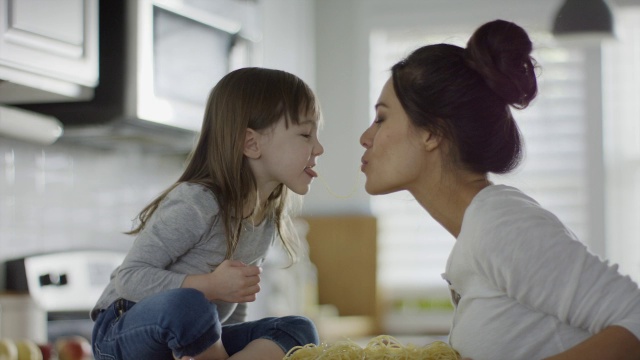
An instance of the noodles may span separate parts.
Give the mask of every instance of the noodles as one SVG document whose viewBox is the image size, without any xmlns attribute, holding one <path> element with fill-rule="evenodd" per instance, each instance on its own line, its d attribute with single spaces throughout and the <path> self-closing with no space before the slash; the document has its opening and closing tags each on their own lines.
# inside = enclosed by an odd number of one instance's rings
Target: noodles
<svg viewBox="0 0 640 360">
<path fill-rule="evenodd" d="M 328 193 L 338 199 L 348 199 L 353 197 L 358 189 L 361 188 L 362 181 L 362 177 L 358 177 L 358 179 L 356 179 L 352 188 L 348 193 L 344 195 L 338 194 L 334 192 L 329 184 L 325 178 L 319 173 L 318 178 L 322 183 Z M 357 174 L 361 175 L 360 169 L 357 166 Z"/>
<path fill-rule="evenodd" d="M 445 342 L 440 341 L 436 341 L 422 347 L 418 347 L 412 344 L 405 346 L 392 336 L 386 335 L 380 335 L 370 340 L 364 349 L 352 341 L 348 340 L 340 341 L 330 345 L 322 343 L 318 346 L 311 344 L 292 348 L 285 356 L 284 360 L 391 360 L 395 359 L 410 360 L 460 360 L 459 354 Z"/>
</svg>

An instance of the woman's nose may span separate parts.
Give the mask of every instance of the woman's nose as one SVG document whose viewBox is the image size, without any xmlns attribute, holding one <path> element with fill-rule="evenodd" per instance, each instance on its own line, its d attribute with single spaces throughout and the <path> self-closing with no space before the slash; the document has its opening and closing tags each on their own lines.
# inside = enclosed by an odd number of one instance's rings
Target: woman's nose
<svg viewBox="0 0 640 360">
<path fill-rule="evenodd" d="M 371 129 L 371 127 L 369 127 L 363 132 L 360 138 L 360 143 L 364 148 L 368 149 L 371 145 L 371 143 L 369 133 Z"/>
</svg>

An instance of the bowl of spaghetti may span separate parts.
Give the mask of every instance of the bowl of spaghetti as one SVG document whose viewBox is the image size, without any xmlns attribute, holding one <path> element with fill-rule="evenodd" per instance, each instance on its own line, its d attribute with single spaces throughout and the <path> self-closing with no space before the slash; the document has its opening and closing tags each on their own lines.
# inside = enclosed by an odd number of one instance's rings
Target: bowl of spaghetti
<svg viewBox="0 0 640 360">
<path fill-rule="evenodd" d="M 460 355 L 451 347 L 447 343 L 440 341 L 435 341 L 424 346 L 419 347 L 412 344 L 404 345 L 394 337 L 387 335 L 380 335 L 370 340 L 364 348 L 350 340 L 337 341 L 337 342 L 330 344 L 323 343 L 319 345 L 311 344 L 292 348 L 285 356 L 283 360 L 391 360 L 395 359 L 410 360 L 461 360 Z"/>
</svg>

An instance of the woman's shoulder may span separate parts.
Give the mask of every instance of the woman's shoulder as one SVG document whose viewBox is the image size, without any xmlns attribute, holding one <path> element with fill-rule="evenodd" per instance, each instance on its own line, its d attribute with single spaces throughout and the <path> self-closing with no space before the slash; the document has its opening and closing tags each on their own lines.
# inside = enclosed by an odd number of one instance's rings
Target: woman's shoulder
<svg viewBox="0 0 640 360">
<path fill-rule="evenodd" d="M 512 239 L 524 239 L 533 234 L 549 239 L 561 237 L 574 238 L 563 223 L 550 211 L 546 209 L 531 197 L 514 187 L 503 185 L 491 185 L 478 193 L 466 210 L 463 221 L 463 231 L 467 234 L 483 234 L 483 236 L 472 236 L 475 240 L 480 240 L 484 243 L 488 241 L 496 241 L 507 238 Z"/>
<path fill-rule="evenodd" d="M 485 233 L 505 232 L 510 230 L 520 232 L 533 228 L 542 226 L 546 228 L 565 228 L 560 220 L 551 212 L 542 206 L 535 200 L 517 188 L 505 185 L 491 185 L 478 193 L 465 212 L 462 227 Z"/>
<path fill-rule="evenodd" d="M 479 215 L 489 217 L 494 217 L 529 216 L 535 213 L 547 213 L 547 211 L 534 199 L 515 187 L 504 185 L 490 185 L 479 192 L 474 198 L 466 211 Z"/>
</svg>

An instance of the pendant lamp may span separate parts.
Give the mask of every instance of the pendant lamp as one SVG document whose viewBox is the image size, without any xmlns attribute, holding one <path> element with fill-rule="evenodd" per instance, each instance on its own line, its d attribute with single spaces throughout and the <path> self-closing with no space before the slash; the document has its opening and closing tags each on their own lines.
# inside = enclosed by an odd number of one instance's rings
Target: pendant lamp
<svg viewBox="0 0 640 360">
<path fill-rule="evenodd" d="M 610 9 L 605 0 L 565 0 L 554 19 L 552 32 L 556 37 L 569 36 L 590 36 L 604 39 L 613 37 L 614 33 L 613 26 L 613 17 Z"/>
</svg>

